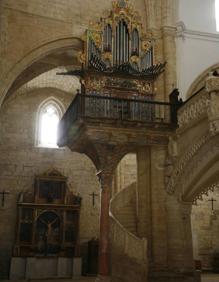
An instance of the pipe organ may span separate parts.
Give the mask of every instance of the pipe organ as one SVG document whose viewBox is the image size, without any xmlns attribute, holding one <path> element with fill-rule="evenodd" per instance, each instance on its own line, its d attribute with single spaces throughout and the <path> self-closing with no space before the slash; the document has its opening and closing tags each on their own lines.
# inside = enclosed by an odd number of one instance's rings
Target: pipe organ
<svg viewBox="0 0 219 282">
<path fill-rule="evenodd" d="M 137 98 L 153 100 L 154 94 L 154 82 L 163 71 L 165 67 L 165 63 L 156 63 L 156 54 L 154 49 L 155 40 L 146 36 L 143 31 L 142 24 L 140 23 L 138 14 L 134 11 L 128 0 L 118 0 L 113 2 L 112 8 L 107 17 L 101 18 L 98 23 L 92 23 L 86 31 L 84 38 L 84 49 L 80 54 L 80 62 L 83 64 L 81 70 L 73 71 L 65 74 L 78 75 L 81 77 L 82 89 L 82 94 L 91 95 L 111 96 L 125 98 Z"/>
<path fill-rule="evenodd" d="M 154 42 L 153 38 L 146 38 L 141 24 L 138 19 L 139 18 L 127 1 L 121 1 L 113 2 L 113 8 L 110 12 L 108 18 L 101 18 L 98 24 L 92 24 L 86 33 L 86 37 L 87 45 L 84 54 L 84 62 L 86 67 L 101 71 L 112 72 L 114 69 L 126 64 L 129 68 L 146 75 L 146 70 L 151 69 L 150 73 L 155 74 L 153 67 L 154 65 L 154 48 L 153 46 Z M 163 64 L 159 64 L 161 70 L 163 70 Z"/>
</svg>

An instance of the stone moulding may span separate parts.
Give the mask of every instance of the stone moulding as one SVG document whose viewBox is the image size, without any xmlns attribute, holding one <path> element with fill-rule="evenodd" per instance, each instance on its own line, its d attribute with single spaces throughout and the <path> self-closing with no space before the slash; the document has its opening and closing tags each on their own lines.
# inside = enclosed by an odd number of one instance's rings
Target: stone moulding
<svg viewBox="0 0 219 282">
<path fill-rule="evenodd" d="M 212 135 L 215 135 L 219 133 L 219 91 L 217 92 L 211 92 L 210 95 L 211 97 L 208 109 L 208 112 L 209 128 Z"/>
<path fill-rule="evenodd" d="M 201 91 L 198 95 L 189 101 L 179 110 L 178 115 L 178 121 L 179 129 L 187 129 L 185 128 L 192 126 L 190 125 L 194 123 L 194 121 L 198 121 L 203 118 L 207 114 L 207 110 L 209 103 L 209 96 L 205 91 Z"/>
<path fill-rule="evenodd" d="M 168 194 L 174 194 L 176 187 L 176 183 L 179 181 L 177 181 L 182 173 L 183 169 L 185 168 L 187 164 L 194 156 L 201 147 L 206 143 L 209 138 L 209 134 L 206 135 L 205 135 L 197 142 L 190 148 L 190 149 L 178 162 L 175 167 L 167 185 L 166 190 Z"/>
<path fill-rule="evenodd" d="M 210 75 L 206 80 L 206 91 L 210 93 L 211 92 L 216 92 L 214 91 L 218 92 L 219 90 L 219 77 L 217 76 L 215 76 L 211 75 L 211 72 Z"/>
<path fill-rule="evenodd" d="M 167 184 L 166 189 L 167 193 L 172 194 L 175 192 L 177 183 L 179 183 L 179 180 L 183 171 L 201 147 L 213 137 L 219 133 L 219 77 L 211 75 L 206 79 L 206 86 L 183 106 L 178 112 L 178 119 L 179 127 L 178 131 L 182 134 L 186 129 L 190 128 L 195 128 L 196 123 L 204 118 L 208 119 L 209 129 L 209 133 L 204 135 L 194 144 L 190 148 L 175 164 L 171 175 Z"/>
<path fill-rule="evenodd" d="M 199 194 L 195 197 L 193 201 L 193 205 L 197 205 L 197 201 L 200 200 L 202 201 L 203 200 L 202 196 L 204 195 L 208 196 L 208 193 L 209 191 L 214 192 L 214 190 L 219 188 L 219 182 L 217 182 L 215 183 L 210 186 L 209 186 L 205 189 Z"/>
<path fill-rule="evenodd" d="M 189 163 L 185 168 L 181 177 L 181 179 L 179 179 L 177 183 L 180 183 L 181 193 L 181 198 L 183 198 L 183 200 L 192 202 L 195 197 L 201 193 L 201 191 L 204 191 L 206 186 L 205 181 L 201 180 L 205 174 L 202 173 L 206 171 L 206 169 L 207 169 L 211 170 L 214 160 L 218 154 L 219 151 L 218 140 L 217 138 L 212 138 L 214 139 L 209 140 L 200 148 L 198 153 L 191 159 Z M 196 185 L 199 180 L 203 181 L 198 186 Z"/>
<path fill-rule="evenodd" d="M 168 194 L 174 194 L 177 190 L 179 193 L 179 197 L 185 199 L 183 200 L 192 202 L 196 195 L 201 193 L 195 191 L 195 189 L 193 193 L 192 185 L 191 187 L 192 182 L 199 173 L 200 176 L 200 173 L 208 163 L 210 164 L 213 159 L 217 156 L 219 147 L 218 142 L 218 136 L 212 136 L 211 134 L 207 134 L 201 138 L 198 142 L 194 144 L 188 152 L 176 165 L 174 169 L 167 185 L 166 190 Z M 188 194 L 190 194 L 190 199 L 188 199 Z"/>
</svg>

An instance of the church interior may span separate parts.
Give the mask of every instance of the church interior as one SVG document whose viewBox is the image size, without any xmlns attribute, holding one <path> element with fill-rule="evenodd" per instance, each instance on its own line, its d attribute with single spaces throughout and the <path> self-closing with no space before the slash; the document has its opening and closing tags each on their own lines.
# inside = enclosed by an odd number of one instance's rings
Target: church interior
<svg viewBox="0 0 219 282">
<path fill-rule="evenodd" d="M 143 282 L 219 282 L 219 60 L 219 0 L 82 0 L 0 0 L 0 281 L 48 281 Z"/>
</svg>

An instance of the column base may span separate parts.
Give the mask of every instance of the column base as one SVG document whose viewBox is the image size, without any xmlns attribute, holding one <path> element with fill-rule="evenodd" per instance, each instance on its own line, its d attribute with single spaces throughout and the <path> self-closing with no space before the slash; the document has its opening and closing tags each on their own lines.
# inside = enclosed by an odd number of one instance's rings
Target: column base
<svg viewBox="0 0 219 282">
<path fill-rule="evenodd" d="M 108 276 L 98 275 L 95 281 L 96 282 L 111 282 L 112 280 L 111 281 L 111 276 Z"/>
</svg>

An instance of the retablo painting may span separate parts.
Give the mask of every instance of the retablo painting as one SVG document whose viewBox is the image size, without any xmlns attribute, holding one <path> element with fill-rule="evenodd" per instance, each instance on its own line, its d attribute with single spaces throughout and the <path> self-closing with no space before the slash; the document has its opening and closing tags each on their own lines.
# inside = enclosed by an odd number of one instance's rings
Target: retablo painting
<svg viewBox="0 0 219 282">
<path fill-rule="evenodd" d="M 50 170 L 42 175 L 36 176 L 35 179 L 34 191 L 28 191 L 21 194 L 18 203 L 18 216 L 16 236 L 16 241 L 14 251 L 14 256 L 21 256 L 25 257 L 30 256 L 67 256 L 72 257 L 78 255 L 78 249 L 79 217 L 80 213 L 81 197 L 68 191 L 67 184 L 67 178 L 62 175 L 56 170 Z"/>
</svg>

